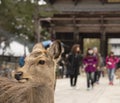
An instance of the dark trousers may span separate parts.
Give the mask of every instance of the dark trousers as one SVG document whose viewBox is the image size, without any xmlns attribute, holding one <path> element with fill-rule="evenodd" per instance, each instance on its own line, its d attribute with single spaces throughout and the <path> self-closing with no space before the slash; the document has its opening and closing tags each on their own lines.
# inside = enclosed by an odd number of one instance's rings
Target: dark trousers
<svg viewBox="0 0 120 103">
<path fill-rule="evenodd" d="M 101 71 L 96 71 L 94 75 L 94 82 L 99 82 L 100 77 L 101 75 Z"/>
<path fill-rule="evenodd" d="M 76 86 L 78 75 L 70 75 L 70 82 L 71 86 Z"/>
<path fill-rule="evenodd" d="M 87 88 L 91 87 L 90 86 L 90 84 L 93 88 L 94 80 L 94 72 L 88 72 L 86 73 L 87 77 Z"/>
</svg>

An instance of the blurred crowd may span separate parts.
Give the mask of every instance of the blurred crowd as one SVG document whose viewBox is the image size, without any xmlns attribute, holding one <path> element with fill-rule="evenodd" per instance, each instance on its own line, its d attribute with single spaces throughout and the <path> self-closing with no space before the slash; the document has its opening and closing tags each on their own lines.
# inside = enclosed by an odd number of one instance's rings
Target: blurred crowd
<svg viewBox="0 0 120 103">
<path fill-rule="evenodd" d="M 76 86 L 78 75 L 80 75 L 85 74 L 86 76 L 87 84 L 87 88 L 93 87 L 95 83 L 98 84 L 99 84 L 99 81 L 100 77 L 108 76 L 108 81 L 109 85 L 114 85 L 114 77 L 116 69 L 120 68 L 119 67 L 120 61 L 119 57 L 118 57 L 114 55 L 114 51 L 110 51 L 107 56 L 103 58 L 99 52 L 97 47 L 89 48 L 87 50 L 85 54 L 82 54 L 80 49 L 80 45 L 79 44 L 75 44 L 71 49 L 71 50 L 68 54 L 64 55 L 62 55 L 61 59 L 58 64 L 57 68 L 56 73 L 57 78 L 70 78 L 70 85 L 72 86 Z"/>
<path fill-rule="evenodd" d="M 0 76 L 10 78 L 12 78 L 12 73 L 13 69 L 9 67 L 11 66 L 3 64 L 0 66 Z"/>
<path fill-rule="evenodd" d="M 80 45 L 75 43 L 68 54 L 65 54 L 63 53 L 59 62 L 58 63 L 56 70 L 56 77 L 59 78 L 70 78 L 70 84 L 72 87 L 76 86 L 78 77 L 78 75 L 86 75 L 87 86 L 88 90 L 89 88 L 94 86 L 95 83 L 99 84 L 100 77 L 104 77 L 107 73 L 109 85 L 114 85 L 114 77 L 116 69 L 118 69 L 120 66 L 120 61 L 119 57 L 118 57 L 114 55 L 114 51 L 110 51 L 110 52 L 107 56 L 103 58 L 99 52 L 97 47 L 89 48 L 87 50 L 85 54 L 82 54 L 80 49 Z M 14 72 L 15 68 L 14 69 L 12 68 L 8 65 L 5 64 L 0 66 L 0 76 L 6 77 L 8 78 L 12 78 L 13 75 L 11 74 Z M 25 56 L 25 55 L 19 58 L 18 66 L 20 67 L 24 66 L 25 60 L 24 62 Z"/>
<path fill-rule="evenodd" d="M 25 56 L 23 56 L 25 55 L 21 56 L 20 55 L 18 63 L 12 63 L 4 62 L 0 64 L 0 76 L 9 78 L 10 79 L 14 77 L 14 73 L 17 68 L 20 67 L 24 66 L 25 60 L 24 62 Z"/>
</svg>

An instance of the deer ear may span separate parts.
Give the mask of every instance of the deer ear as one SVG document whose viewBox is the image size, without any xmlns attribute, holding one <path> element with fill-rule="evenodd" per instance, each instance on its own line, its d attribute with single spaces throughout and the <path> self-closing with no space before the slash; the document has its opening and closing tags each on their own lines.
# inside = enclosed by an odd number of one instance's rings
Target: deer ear
<svg viewBox="0 0 120 103">
<path fill-rule="evenodd" d="M 57 40 L 58 41 L 54 41 L 52 44 L 48 49 L 49 52 L 51 56 L 55 59 L 59 58 L 60 54 L 61 56 L 62 51 L 62 47 L 61 42 Z"/>
</svg>

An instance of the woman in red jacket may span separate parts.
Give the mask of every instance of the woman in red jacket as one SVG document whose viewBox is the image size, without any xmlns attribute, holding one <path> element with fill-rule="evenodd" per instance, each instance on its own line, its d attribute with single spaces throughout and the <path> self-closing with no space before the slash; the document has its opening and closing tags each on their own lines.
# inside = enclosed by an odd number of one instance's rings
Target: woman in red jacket
<svg viewBox="0 0 120 103">
<path fill-rule="evenodd" d="M 115 68 L 116 70 L 116 65 L 119 61 L 119 60 L 115 55 L 114 57 L 114 52 L 110 52 L 109 56 L 106 57 L 106 67 L 108 70 L 108 75 L 109 81 L 109 85 L 113 85 L 114 76 Z"/>
<path fill-rule="evenodd" d="M 93 55 L 93 50 L 91 48 L 87 50 L 87 53 L 83 60 L 84 66 L 85 66 L 85 70 L 87 78 L 87 88 L 89 91 L 90 87 L 91 85 L 93 88 L 94 82 L 94 74 L 96 70 L 97 62 L 98 62 L 96 57 L 94 56 Z"/>
</svg>

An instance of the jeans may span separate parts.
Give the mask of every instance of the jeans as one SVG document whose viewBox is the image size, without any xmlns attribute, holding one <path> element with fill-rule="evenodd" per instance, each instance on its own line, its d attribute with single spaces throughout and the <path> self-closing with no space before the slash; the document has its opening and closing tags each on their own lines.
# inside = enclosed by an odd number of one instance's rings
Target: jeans
<svg viewBox="0 0 120 103">
<path fill-rule="evenodd" d="M 111 68 L 113 69 L 108 69 L 108 77 L 110 82 L 113 82 L 115 70 L 115 68 Z"/>
<path fill-rule="evenodd" d="M 90 86 L 90 83 L 93 88 L 94 80 L 94 72 L 88 72 L 86 73 L 87 79 L 87 88 L 91 87 Z"/>
</svg>

